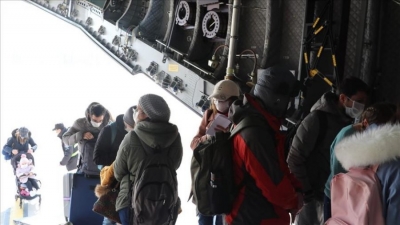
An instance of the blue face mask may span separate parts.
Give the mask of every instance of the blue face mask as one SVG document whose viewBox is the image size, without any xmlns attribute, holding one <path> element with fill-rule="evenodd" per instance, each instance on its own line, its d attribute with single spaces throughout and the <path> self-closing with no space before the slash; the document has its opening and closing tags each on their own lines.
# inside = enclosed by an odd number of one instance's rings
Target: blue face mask
<svg viewBox="0 0 400 225">
<path fill-rule="evenodd" d="M 377 128 L 379 126 L 377 124 L 373 123 L 374 124 L 370 124 L 366 129 L 367 130 L 372 130 Z"/>
</svg>

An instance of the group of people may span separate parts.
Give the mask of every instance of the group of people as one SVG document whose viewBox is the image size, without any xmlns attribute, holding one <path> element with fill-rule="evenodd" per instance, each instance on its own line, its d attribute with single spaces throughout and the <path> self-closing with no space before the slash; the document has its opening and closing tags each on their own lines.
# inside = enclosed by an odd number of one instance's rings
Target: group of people
<svg viewBox="0 0 400 225">
<path fill-rule="evenodd" d="M 286 159 L 284 152 L 284 137 L 280 131 L 290 98 L 298 94 L 296 81 L 290 72 L 277 66 L 259 72 L 257 83 L 250 92 L 242 96 L 238 87 L 230 80 L 221 81 L 216 84 L 214 92 L 211 96 L 211 108 L 205 112 L 198 132 L 190 146 L 194 150 L 198 145 L 210 139 L 206 131 L 218 113 L 228 117 L 234 126 L 247 117 L 259 117 L 268 122 L 261 126 L 245 128 L 233 137 L 233 159 L 236 185 L 241 187 L 231 212 L 223 216 L 206 216 L 199 214 L 199 225 L 242 224 L 288 224 L 293 222 L 297 225 L 321 225 L 331 218 L 331 194 L 331 180 L 335 175 L 346 172 L 353 167 L 364 167 L 379 165 L 376 174 L 381 186 L 382 214 L 386 224 L 397 224 L 400 220 L 400 152 L 398 148 L 400 141 L 400 108 L 393 103 L 381 102 L 365 107 L 369 103 L 369 86 L 359 78 L 349 77 L 344 79 L 337 92 L 327 92 L 315 103 L 310 112 L 303 120 L 297 129 Z M 227 132 L 226 128 L 218 126 L 217 131 Z M 294 220 L 290 221 L 289 212 Z"/>
<path fill-rule="evenodd" d="M 288 225 L 295 218 L 294 222 L 299 225 L 324 224 L 331 216 L 331 179 L 339 173 L 344 173 L 353 167 L 379 164 L 377 174 L 382 186 L 383 216 L 388 224 L 397 224 L 400 220 L 400 153 L 398 149 L 400 138 L 391 138 L 400 134 L 399 117 L 399 109 L 396 105 L 388 103 L 377 103 L 364 109 L 368 103 L 369 87 L 361 80 L 354 77 L 345 78 L 336 93 L 328 92 L 319 99 L 298 128 L 287 158 L 285 158 L 285 137 L 281 131 L 282 123 L 286 115 L 289 102 L 300 92 L 298 82 L 289 70 L 279 67 L 273 67 L 259 71 L 257 82 L 249 93 L 242 94 L 238 85 L 233 80 L 224 80 L 217 83 L 210 97 L 211 107 L 204 112 L 199 128 L 190 145 L 192 151 L 200 144 L 210 140 L 213 132 L 207 131 L 218 114 L 225 116 L 232 122 L 228 127 L 216 126 L 214 132 L 226 132 L 249 116 L 264 121 L 260 126 L 246 127 L 231 138 L 235 183 L 240 189 L 237 194 L 231 212 L 222 216 L 206 216 L 198 213 L 198 225 L 229 225 L 258 224 Z M 146 147 L 168 149 L 167 155 L 172 161 L 174 169 L 178 170 L 182 161 L 183 151 L 180 134 L 177 126 L 169 122 L 171 111 L 166 101 L 160 96 L 152 94 L 142 95 L 136 105 L 129 107 L 125 114 L 118 115 L 115 121 L 108 110 L 97 102 L 91 103 L 85 112 L 85 117 L 77 119 L 69 129 L 58 123 L 54 129 L 61 139 L 65 155 L 59 165 L 71 165 L 70 169 L 76 167 L 78 151 L 82 153 L 86 142 L 94 139 L 93 161 L 103 176 L 107 170 L 112 179 L 102 177 L 101 185 L 106 186 L 112 185 L 114 180 L 120 182 L 120 189 L 116 204 L 116 210 L 119 214 L 122 225 L 130 225 L 130 189 L 139 165 L 146 156 Z M 103 224 L 116 224 L 105 217 Z M 354 123 L 355 119 L 359 119 L 359 123 Z"/>
</svg>

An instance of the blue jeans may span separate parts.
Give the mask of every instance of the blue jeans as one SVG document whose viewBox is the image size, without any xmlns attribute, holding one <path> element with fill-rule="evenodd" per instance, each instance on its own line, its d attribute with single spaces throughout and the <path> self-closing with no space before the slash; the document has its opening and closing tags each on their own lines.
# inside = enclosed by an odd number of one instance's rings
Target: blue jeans
<svg viewBox="0 0 400 225">
<path fill-rule="evenodd" d="M 331 199 L 325 195 L 324 200 L 324 222 L 325 222 L 329 219 L 331 218 Z"/>
<path fill-rule="evenodd" d="M 199 213 L 198 216 L 199 217 L 198 222 L 199 225 L 214 225 L 214 217 L 215 219 L 215 225 L 222 225 L 222 217 L 221 215 L 211 216 L 206 216 Z"/>
<path fill-rule="evenodd" d="M 116 223 L 112 221 L 106 217 L 105 216 L 102 224 L 103 225 L 115 225 Z"/>
<path fill-rule="evenodd" d="M 118 211 L 121 222 L 122 225 L 129 225 L 131 224 L 129 220 L 130 218 L 130 211 L 129 207 L 127 207 L 122 209 L 121 209 Z"/>
</svg>

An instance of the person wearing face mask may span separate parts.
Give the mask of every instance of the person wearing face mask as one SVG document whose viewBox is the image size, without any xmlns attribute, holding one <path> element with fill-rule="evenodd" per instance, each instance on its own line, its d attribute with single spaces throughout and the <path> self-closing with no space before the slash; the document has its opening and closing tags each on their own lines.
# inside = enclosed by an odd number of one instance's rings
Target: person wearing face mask
<svg viewBox="0 0 400 225">
<path fill-rule="evenodd" d="M 192 141 L 190 146 L 193 151 L 200 143 L 201 143 L 206 141 L 209 137 L 206 133 L 208 128 L 214 120 L 214 119 L 217 114 L 221 114 L 227 116 L 230 105 L 237 99 L 239 98 L 240 94 L 240 89 L 238 85 L 234 81 L 230 80 L 222 80 L 217 83 L 214 88 L 213 93 L 209 97 L 210 103 L 210 108 L 205 111 L 197 133 L 194 137 Z M 229 128 L 225 127 L 216 126 L 216 131 L 225 131 Z"/>
<path fill-rule="evenodd" d="M 366 121 L 362 120 L 364 131 L 344 139 L 336 145 L 334 150 L 336 158 L 345 171 L 351 168 L 362 168 L 377 165 L 378 167 L 375 174 L 380 187 L 380 197 L 382 204 L 382 214 L 385 225 L 399 224 L 400 218 L 400 153 L 399 149 L 400 143 L 400 125 L 397 117 L 395 120 L 389 119 L 389 123 L 381 123 L 373 118 L 367 119 L 370 115 L 375 113 L 367 109 L 365 113 Z M 360 201 L 360 199 L 352 199 L 351 195 L 348 202 Z"/>
<path fill-rule="evenodd" d="M 79 152 L 78 153 L 77 143 L 75 146 L 77 147 L 65 145 L 62 141 L 62 137 L 65 132 L 67 132 L 67 128 L 65 127 L 63 123 L 57 123 L 53 129 L 53 130 L 56 134 L 58 138 L 60 138 L 64 156 L 63 157 L 60 162 L 60 166 L 66 166 L 67 171 L 71 171 L 77 169 L 78 154 Z"/>
<path fill-rule="evenodd" d="M 96 140 L 100 130 L 111 122 L 113 122 L 113 118 L 109 112 L 105 107 L 100 104 L 96 102 L 92 102 L 88 107 L 85 112 L 85 117 L 77 119 L 69 129 L 63 134 L 62 139 L 65 145 L 72 146 L 78 143 L 78 148 L 81 153 L 82 151 L 83 143 L 88 140 Z"/>
<path fill-rule="evenodd" d="M 324 213 L 324 221 L 326 222 L 331 216 L 331 180 L 336 174 L 343 173 L 347 172 L 338 161 L 334 150 L 336 145 L 346 138 L 358 133 L 368 130 L 375 129 L 379 126 L 392 122 L 395 116 L 396 110 L 396 105 L 389 103 L 377 103 L 367 108 L 361 115 L 360 123 L 350 125 L 343 128 L 338 134 L 332 144 L 330 149 L 331 153 L 330 159 L 331 163 L 330 169 L 331 167 L 330 175 L 325 185 Z"/>
<path fill-rule="evenodd" d="M 94 148 L 93 159 L 95 164 L 98 165 L 98 168 L 101 169 L 106 166 L 111 166 L 115 159 L 120 145 L 126 134 L 133 130 L 135 126 L 135 122 L 133 116 L 135 105 L 128 108 L 125 114 L 121 114 L 116 117 L 116 121 L 106 126 L 101 130 L 99 134 Z M 116 224 L 104 216 L 103 225 L 109 225 Z"/>
<path fill-rule="evenodd" d="M 302 209 L 296 217 L 295 224 L 299 225 L 324 224 L 324 212 L 323 207 L 325 183 L 329 177 L 330 171 L 330 147 L 334 139 L 341 129 L 351 124 L 355 118 L 359 117 L 363 111 L 365 103 L 367 102 L 368 86 L 365 82 L 355 77 L 349 77 L 344 79 L 339 88 L 340 95 L 332 92 L 325 93 L 313 106 L 310 112 L 304 119 L 297 130 L 290 149 L 287 160 L 290 170 L 302 184 L 302 193 L 304 197 L 304 205 Z M 320 122 L 325 124 L 324 130 L 320 130 Z M 318 119 L 323 117 L 325 121 Z"/>
<path fill-rule="evenodd" d="M 79 154 L 78 165 L 78 173 L 83 173 L 87 175 L 99 175 L 100 171 L 96 165 L 93 160 L 93 156 L 95 145 L 98 135 L 102 129 L 111 122 L 113 122 L 113 119 L 110 114 L 108 110 L 102 105 L 96 102 L 92 102 L 88 107 L 85 112 L 85 117 L 77 119 L 69 129 L 63 134 L 62 139 L 65 145 L 72 146 L 78 145 Z"/>
<path fill-rule="evenodd" d="M 234 81 L 230 80 L 222 80 L 217 83 L 214 88 L 213 93 L 209 97 L 211 102 L 210 109 L 205 111 L 197 133 L 193 139 L 190 146 L 193 151 L 200 143 L 204 142 L 211 137 L 205 132 L 210 126 L 214 119 L 217 114 L 222 114 L 226 116 L 228 115 L 228 110 L 230 106 L 240 95 L 240 88 Z M 199 218 L 198 221 L 199 225 L 213 225 L 215 219 L 215 225 L 222 225 L 222 218 L 220 215 L 216 216 L 205 216 L 197 212 Z M 225 131 L 229 129 L 229 127 L 225 127 L 217 126 L 215 131 Z"/>
</svg>

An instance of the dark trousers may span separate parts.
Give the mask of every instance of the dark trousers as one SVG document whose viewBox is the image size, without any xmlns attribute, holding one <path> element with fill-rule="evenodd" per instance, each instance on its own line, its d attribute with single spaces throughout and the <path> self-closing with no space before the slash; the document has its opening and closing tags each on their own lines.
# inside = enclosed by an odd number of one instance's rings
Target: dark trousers
<svg viewBox="0 0 400 225">
<path fill-rule="evenodd" d="M 215 219 L 215 225 L 222 225 L 222 217 L 221 215 L 213 216 L 206 216 L 199 213 L 198 218 L 199 216 L 198 223 L 200 225 L 214 225 L 214 217 Z"/>
<path fill-rule="evenodd" d="M 331 219 L 331 199 L 327 196 L 325 194 L 324 201 L 324 222 L 326 222 L 330 217 Z"/>
</svg>

